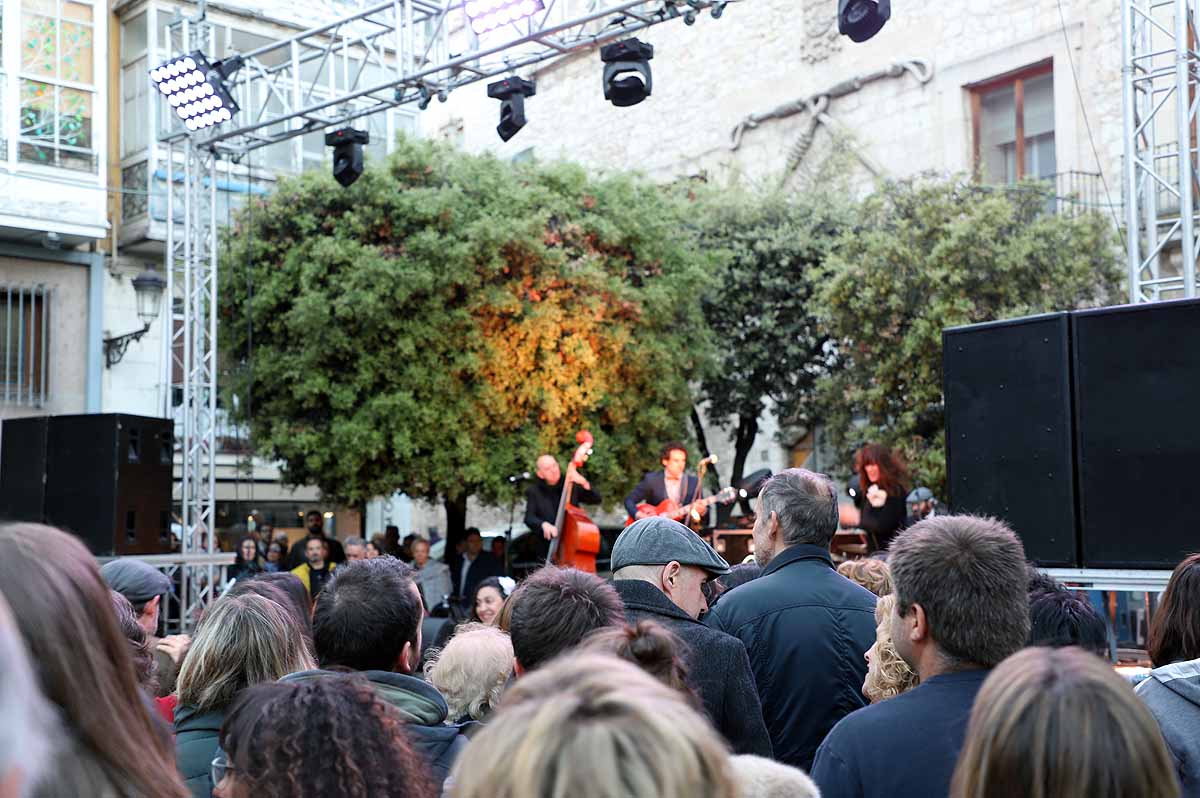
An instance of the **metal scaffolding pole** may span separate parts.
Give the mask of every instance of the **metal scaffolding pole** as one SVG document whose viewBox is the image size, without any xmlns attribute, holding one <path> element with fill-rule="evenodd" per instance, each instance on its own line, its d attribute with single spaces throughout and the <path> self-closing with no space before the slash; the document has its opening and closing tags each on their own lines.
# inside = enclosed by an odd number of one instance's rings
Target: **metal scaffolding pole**
<svg viewBox="0 0 1200 798">
<path fill-rule="evenodd" d="M 1123 58 L 1123 92 L 1126 216 L 1130 301 L 1135 303 L 1196 296 L 1196 282 L 1198 182 L 1197 177 L 1197 111 L 1200 56 L 1197 52 L 1197 0 L 1122 0 Z"/>
<path fill-rule="evenodd" d="M 398 106 L 425 101 L 471 83 L 501 77 L 630 35 L 675 18 L 692 25 L 705 10 L 716 20 L 734 0 L 588 0 L 585 13 L 573 14 L 580 0 L 549 0 L 541 13 L 478 37 L 464 20 L 465 0 L 387 0 L 376 5 L 240 55 L 243 64 L 228 83 L 242 111 L 233 123 L 190 134 L 176 119 L 160 139 L 166 152 L 167 201 L 166 268 L 172 307 L 164 351 L 164 415 L 175 418 L 180 472 L 177 486 L 182 540 L 181 553 L 162 568 L 179 577 L 178 614 L 167 618 L 172 629 L 187 630 L 204 604 L 214 598 L 225 560 L 215 553 L 218 232 L 216 211 L 218 160 L 237 161 L 256 149 L 354 121 Z M 212 28 L 203 18 L 203 3 L 196 18 L 178 17 L 167 26 L 168 47 L 175 56 L 199 50 L 211 56 Z"/>
</svg>

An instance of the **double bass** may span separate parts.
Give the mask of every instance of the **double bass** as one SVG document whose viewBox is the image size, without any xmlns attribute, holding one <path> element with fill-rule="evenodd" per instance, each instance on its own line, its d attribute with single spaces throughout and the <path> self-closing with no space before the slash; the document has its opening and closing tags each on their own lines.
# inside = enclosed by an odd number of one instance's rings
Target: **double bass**
<svg viewBox="0 0 1200 798">
<path fill-rule="evenodd" d="M 571 502 L 571 497 L 575 483 L 575 477 L 592 452 L 593 436 L 586 430 L 580 430 L 575 438 L 579 445 L 571 459 L 564 476 L 564 485 L 554 524 L 559 533 L 551 542 L 547 562 L 558 566 L 574 568 L 591 573 L 596 573 L 596 557 L 600 550 L 601 537 L 599 528 L 591 520 L 585 512 Z"/>
</svg>

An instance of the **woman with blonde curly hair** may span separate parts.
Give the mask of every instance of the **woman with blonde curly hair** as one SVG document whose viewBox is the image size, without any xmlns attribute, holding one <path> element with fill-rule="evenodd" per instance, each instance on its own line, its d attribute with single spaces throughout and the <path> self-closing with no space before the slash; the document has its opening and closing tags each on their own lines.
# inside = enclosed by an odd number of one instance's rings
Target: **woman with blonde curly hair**
<svg viewBox="0 0 1200 798">
<path fill-rule="evenodd" d="M 861 691 L 873 704 L 896 696 L 917 686 L 919 677 L 900 656 L 895 647 L 891 634 L 891 616 L 895 601 L 893 593 L 879 597 L 875 610 L 877 629 L 877 640 L 865 654 L 868 664 L 868 672 Z"/>
<path fill-rule="evenodd" d="M 468 623 L 462 625 L 441 651 L 432 653 L 433 658 L 425 663 L 424 672 L 426 679 L 445 699 L 449 708 L 447 723 L 452 724 L 484 720 L 496 705 L 512 672 L 514 658 L 512 644 L 508 635 L 496 627 L 477 623 Z"/>
<path fill-rule="evenodd" d="M 736 798 L 737 794 L 727 748 L 703 716 L 690 707 L 680 695 L 634 665 L 609 655 L 578 654 L 558 659 L 519 679 L 506 693 L 492 721 L 479 732 L 456 764 L 451 777 L 454 798 Z"/>
<path fill-rule="evenodd" d="M 1128 798 L 1177 798 L 1180 794 L 1173 764 L 1155 720 L 1127 683 L 1097 656 L 1078 648 L 1031 647 L 1018 652 L 999 664 L 984 681 L 972 710 L 965 742 L 951 783 L 951 798 Z"/>
<path fill-rule="evenodd" d="M 839 574 L 869 590 L 877 596 L 882 596 L 892 593 L 893 589 L 890 570 L 886 562 L 875 558 L 865 558 L 867 559 L 849 560 L 838 565 L 837 570 Z"/>
</svg>

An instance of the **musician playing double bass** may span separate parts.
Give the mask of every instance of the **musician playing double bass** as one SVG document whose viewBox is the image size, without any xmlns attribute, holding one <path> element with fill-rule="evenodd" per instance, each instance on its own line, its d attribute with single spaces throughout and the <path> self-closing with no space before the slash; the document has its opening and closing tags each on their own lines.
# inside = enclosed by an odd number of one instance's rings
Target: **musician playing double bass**
<svg viewBox="0 0 1200 798">
<path fill-rule="evenodd" d="M 562 470 L 556 458 L 550 454 L 544 454 L 536 460 L 536 479 L 526 490 L 526 506 L 525 523 L 532 532 L 539 536 L 537 554 L 538 560 L 545 560 L 549 547 L 549 542 L 559 534 L 554 525 L 563 490 Z M 599 504 L 602 500 L 600 495 L 590 487 L 590 483 L 582 475 L 576 474 L 572 503 Z"/>
<path fill-rule="evenodd" d="M 688 453 L 686 447 L 678 441 L 672 441 L 662 448 L 659 456 L 664 470 L 646 473 L 642 479 L 629 495 L 625 497 L 624 504 L 631 518 L 639 519 L 655 514 L 638 508 L 639 504 L 656 506 L 668 499 L 679 505 L 686 505 L 698 497 L 698 476 L 685 474 Z"/>
</svg>

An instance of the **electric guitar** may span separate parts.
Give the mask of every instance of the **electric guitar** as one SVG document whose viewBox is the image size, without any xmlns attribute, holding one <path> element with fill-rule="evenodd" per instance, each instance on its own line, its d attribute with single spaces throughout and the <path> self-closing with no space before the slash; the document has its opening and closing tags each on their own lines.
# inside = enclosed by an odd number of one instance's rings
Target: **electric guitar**
<svg viewBox="0 0 1200 798">
<path fill-rule="evenodd" d="M 646 503 L 637 504 L 638 513 L 646 513 L 686 523 L 685 519 L 699 521 L 710 505 L 717 503 L 728 504 L 737 498 L 737 491 L 729 485 L 716 494 L 696 501 L 686 505 L 681 505 L 668 498 L 656 506 Z M 630 517 L 625 521 L 625 526 L 632 524 L 637 519 Z"/>
</svg>

